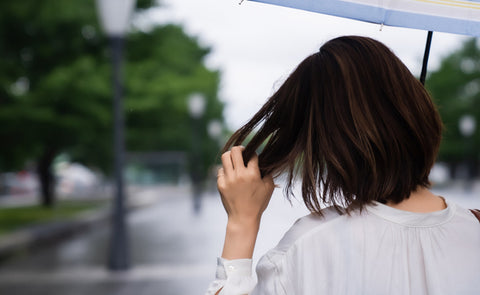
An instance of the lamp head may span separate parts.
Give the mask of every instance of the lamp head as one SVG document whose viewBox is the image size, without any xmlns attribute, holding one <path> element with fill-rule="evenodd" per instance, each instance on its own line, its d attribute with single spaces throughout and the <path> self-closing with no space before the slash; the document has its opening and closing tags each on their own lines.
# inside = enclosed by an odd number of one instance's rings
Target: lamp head
<svg viewBox="0 0 480 295">
<path fill-rule="evenodd" d="M 136 0 L 96 0 L 97 9 L 100 17 L 100 21 L 103 29 L 108 36 L 113 37 L 123 37 L 125 34 L 128 28 L 130 17 L 133 11 L 135 6 Z"/>
</svg>

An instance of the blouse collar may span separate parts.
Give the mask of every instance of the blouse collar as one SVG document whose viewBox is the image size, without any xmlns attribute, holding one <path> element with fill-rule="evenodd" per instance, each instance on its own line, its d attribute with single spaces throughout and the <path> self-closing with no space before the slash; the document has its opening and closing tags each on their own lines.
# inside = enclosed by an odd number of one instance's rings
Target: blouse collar
<svg viewBox="0 0 480 295">
<path fill-rule="evenodd" d="M 440 225 L 449 221 L 454 214 L 456 209 L 454 203 L 451 203 L 446 200 L 445 201 L 447 208 L 439 211 L 425 213 L 419 213 L 402 210 L 397 209 L 386 205 L 376 201 L 375 200 L 374 204 L 366 206 L 367 211 L 382 218 L 395 223 L 411 227 L 430 227 Z"/>
</svg>

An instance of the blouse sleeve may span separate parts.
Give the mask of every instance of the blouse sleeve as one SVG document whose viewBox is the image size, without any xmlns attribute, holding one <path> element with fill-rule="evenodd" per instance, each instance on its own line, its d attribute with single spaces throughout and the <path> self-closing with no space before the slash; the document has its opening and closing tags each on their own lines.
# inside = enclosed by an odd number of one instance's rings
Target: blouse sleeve
<svg viewBox="0 0 480 295">
<path fill-rule="evenodd" d="M 244 259 L 228 260 L 221 258 L 217 258 L 217 265 L 216 278 L 210 285 L 205 295 L 213 295 L 221 289 L 219 295 L 249 295 L 255 285 L 255 282 L 252 276 L 252 259 Z"/>
</svg>

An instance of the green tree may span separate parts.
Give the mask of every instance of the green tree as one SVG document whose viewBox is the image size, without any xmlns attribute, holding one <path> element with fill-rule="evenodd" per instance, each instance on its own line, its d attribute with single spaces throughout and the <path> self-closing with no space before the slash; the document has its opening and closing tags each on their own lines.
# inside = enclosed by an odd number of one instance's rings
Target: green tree
<svg viewBox="0 0 480 295">
<path fill-rule="evenodd" d="M 430 74 L 426 84 L 434 99 L 439 108 L 444 124 L 443 140 L 440 149 L 439 160 L 449 163 L 453 172 L 456 165 L 464 161 L 468 161 L 473 167 L 477 166 L 480 153 L 480 133 L 476 132 L 471 136 L 466 137 L 460 132 L 459 123 L 462 117 L 466 115 L 472 116 L 476 121 L 480 123 L 480 50 L 475 39 L 468 39 L 459 49 L 445 57 L 442 61 L 439 69 Z"/>
<path fill-rule="evenodd" d="M 75 159 L 109 172 L 112 155 L 112 99 L 109 54 L 105 38 L 100 32 L 93 0 L 56 1 L 52 0 L 1 1 L 0 6 L 0 140 L 0 171 L 20 169 L 28 159 L 36 163 L 42 189 L 43 204 L 50 207 L 54 202 L 53 179 L 51 168 L 54 158 L 61 153 L 67 153 Z M 125 83 L 127 134 L 127 149 L 136 151 L 173 149 L 186 150 L 190 149 L 188 117 L 186 99 L 190 92 L 203 92 L 208 100 L 208 108 L 205 117 L 205 122 L 213 118 L 221 118 L 223 106 L 217 99 L 219 73 L 205 68 L 203 60 L 210 50 L 199 46 L 196 40 L 186 35 L 179 26 L 168 25 L 163 27 L 153 26 L 147 31 L 135 30 L 129 35 L 126 48 Z M 203 159 L 213 159 L 216 152 L 211 140 L 206 140 L 202 143 Z M 152 6 L 153 0 L 137 1 L 137 14 Z"/>
<path fill-rule="evenodd" d="M 222 118 L 223 104 L 219 102 L 217 95 L 219 80 L 219 73 L 206 68 L 202 61 L 204 57 L 208 54 L 209 50 L 198 46 L 197 41 L 183 34 L 181 28 L 170 25 L 161 28 L 157 28 L 147 33 L 138 32 L 129 38 L 127 58 L 129 62 L 126 69 L 128 77 L 126 88 L 126 114 L 129 127 L 127 135 L 128 150 L 133 151 L 166 150 L 179 150 L 190 151 L 192 127 L 189 114 L 187 110 L 188 98 L 192 93 L 198 92 L 203 94 L 206 99 L 206 108 L 199 127 L 200 134 L 199 138 L 207 138 L 196 144 L 201 151 L 202 166 L 206 168 L 214 161 L 218 151 L 218 146 L 215 141 L 208 138 L 206 128 L 209 120 Z M 145 55 L 152 58 L 145 59 Z M 144 87 L 147 82 L 149 87 Z"/>
</svg>

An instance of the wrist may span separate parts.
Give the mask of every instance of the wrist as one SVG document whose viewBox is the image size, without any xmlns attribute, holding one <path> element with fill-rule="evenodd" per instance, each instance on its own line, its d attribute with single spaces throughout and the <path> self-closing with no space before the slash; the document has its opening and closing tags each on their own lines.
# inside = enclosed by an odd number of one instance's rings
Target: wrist
<svg viewBox="0 0 480 295">
<path fill-rule="evenodd" d="M 251 259 L 253 255 L 254 248 L 260 224 L 259 220 L 232 220 L 230 218 L 227 224 L 225 242 L 222 257 L 226 259 Z"/>
<path fill-rule="evenodd" d="M 237 232 L 241 232 L 243 234 L 247 234 L 251 232 L 253 232 L 257 233 L 259 229 L 260 223 L 260 218 L 233 218 L 229 217 L 227 223 L 227 231 Z"/>
</svg>

